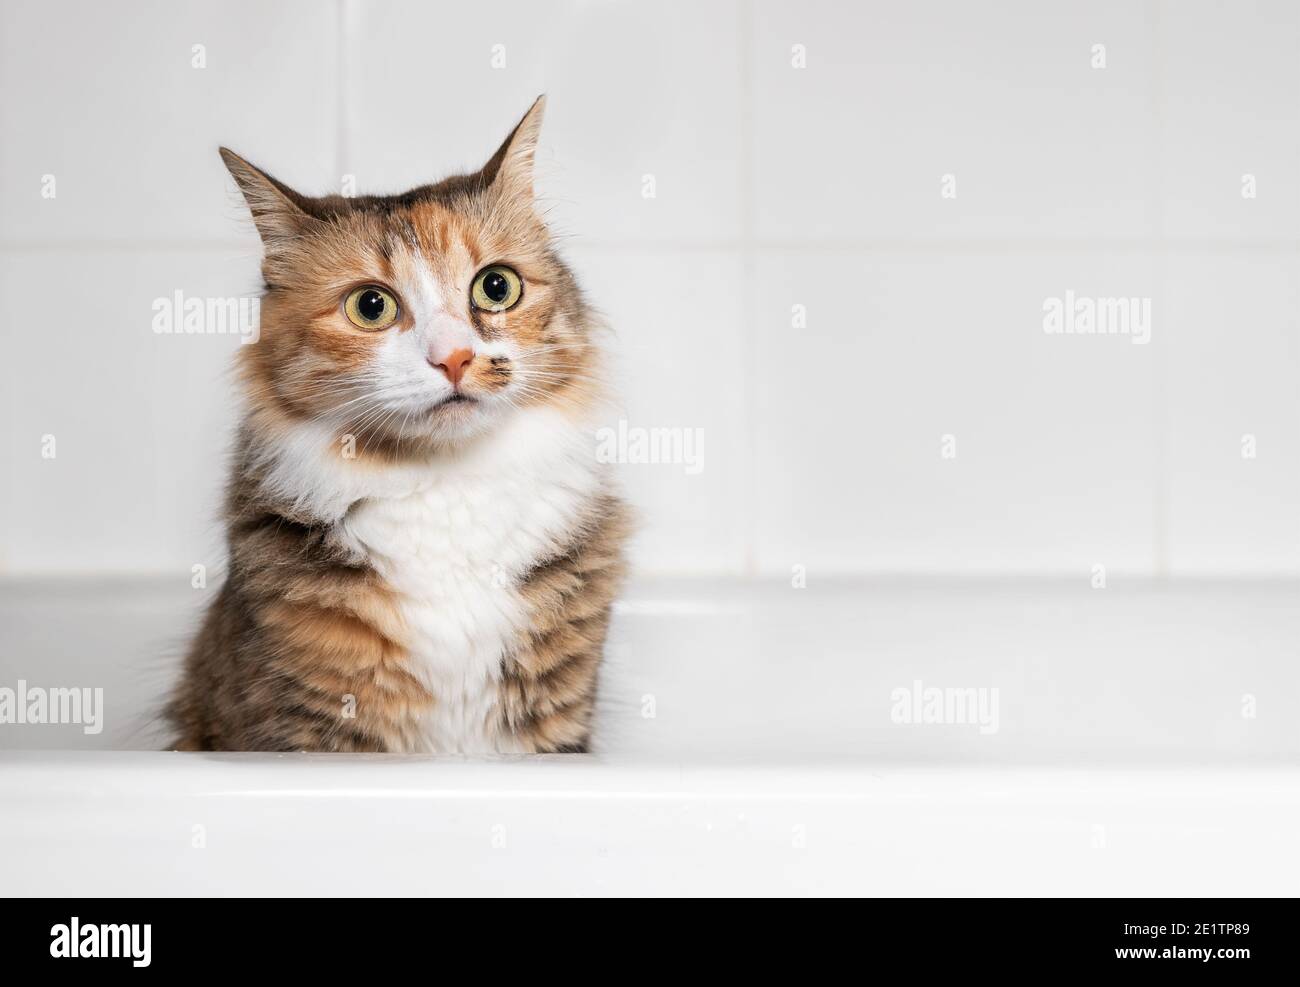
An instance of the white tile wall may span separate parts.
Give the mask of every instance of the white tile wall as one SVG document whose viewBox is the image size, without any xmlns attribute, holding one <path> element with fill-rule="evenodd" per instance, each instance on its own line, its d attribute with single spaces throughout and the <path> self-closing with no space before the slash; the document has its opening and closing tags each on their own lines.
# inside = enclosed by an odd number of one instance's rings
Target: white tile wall
<svg viewBox="0 0 1300 987">
<path fill-rule="evenodd" d="M 791 4 L 776 0 L 756 0 L 753 50 L 756 217 L 760 237 L 804 242 L 874 239 L 931 240 L 953 238 L 975 241 L 990 237 L 1131 238 L 1153 234 L 1154 120 L 1151 11 L 1147 5 L 1120 0 L 1067 4 L 1012 0 L 989 4 L 936 1 L 854 4 L 823 0 Z M 1106 45 L 1106 69 L 1090 68 L 1093 44 Z M 956 199 L 939 194 L 945 174 L 955 178 Z M 794 69 L 795 46 L 802 46 L 807 68 Z"/>
<path fill-rule="evenodd" d="M 0 10 L 4 57 L 0 59 L 0 190 L 0 243 L 129 243 L 188 242 L 249 236 L 242 203 L 226 192 L 225 171 L 215 147 L 225 143 L 291 181 L 313 186 L 332 182 L 336 173 L 338 13 L 333 4 L 298 0 L 270 4 L 253 0 L 134 0 L 116 5 L 70 0 L 8 0 Z M 55 176 L 57 197 L 51 201 L 40 196 L 43 175 Z M 204 46 L 205 68 L 192 68 L 195 45 Z"/>
<path fill-rule="evenodd" d="M 16 0 L 0 7 L 0 264 L 5 435 L 0 572 L 175 570 L 220 558 L 214 518 L 234 408 L 225 371 L 237 342 L 229 337 L 165 337 L 150 332 L 151 300 L 174 291 L 232 296 L 256 290 L 256 241 L 214 150 L 224 142 L 306 192 L 333 191 L 350 174 L 361 191 L 393 191 L 482 163 L 539 91 L 550 95 L 538 186 L 568 254 L 613 325 L 623 415 L 632 426 L 704 428 L 704 473 L 692 477 L 680 465 L 624 467 L 625 483 L 643 518 L 635 556 L 642 571 L 761 572 L 874 570 L 1086 573 L 1097 562 L 1118 574 L 1300 573 L 1300 298 L 1300 6 L 1281 0 L 1244 5 L 1158 0 L 867 3 L 724 0 L 708 4 L 509 0 L 492 6 L 364 0 L 82 3 Z M 1065 292 L 1152 298 L 1152 343 L 1044 335 L 1042 302 Z M 57 460 L 39 458 L 43 434 L 57 436 Z M 1256 175 L 1257 198 L 1241 197 L 1242 174 Z M 942 435 L 956 437 L 957 459 L 940 457 Z M 807 328 L 791 327 L 794 304 L 807 306 Z M 1256 435 L 1256 459 L 1240 456 L 1245 433 Z M 57 198 L 41 198 L 45 174 L 57 178 Z M 205 46 L 206 68 L 192 68 L 193 45 Z M 940 195 L 946 174 L 956 178 L 956 199 Z M 1096 44 L 1105 45 L 1106 68 L 1091 68 Z"/>
<path fill-rule="evenodd" d="M 1226 256 L 1215 254 L 1171 257 L 1167 283 L 1170 354 L 1168 408 L 1170 566 L 1177 573 L 1295 571 L 1300 557 L 1300 260 L 1294 253 Z"/>
<path fill-rule="evenodd" d="M 677 572 L 740 571 L 745 557 L 749 467 L 744 398 L 745 380 L 733 364 L 748 344 L 733 289 L 744 281 L 736 253 L 707 250 L 652 251 L 639 248 L 604 250 L 574 248 L 570 258 L 613 329 L 614 375 L 623 402 L 607 416 L 607 427 L 617 428 L 620 417 L 631 428 L 680 428 L 703 440 L 689 449 L 698 461 L 679 465 L 625 464 L 621 471 L 625 491 L 638 512 L 637 564 L 646 570 Z M 645 284 L 672 286 L 671 290 L 641 291 Z"/>
<path fill-rule="evenodd" d="M 476 169 L 486 161 L 540 92 L 549 93 L 544 146 L 538 158 L 538 188 L 557 230 L 592 240 L 681 243 L 734 239 L 740 232 L 741 190 L 736 178 L 740 155 L 741 51 L 737 2 L 593 3 L 586 0 L 506 0 L 486 10 L 474 4 L 392 2 L 348 3 L 352 35 L 347 50 L 347 168 L 363 186 L 399 190 L 434 180 L 451 171 Z M 642 196 L 643 178 L 654 178 L 654 199 Z M 493 68 L 494 47 L 502 47 L 505 68 Z"/>
<path fill-rule="evenodd" d="M 1282 239 L 1294 246 L 1300 234 L 1300 84 L 1296 56 L 1300 49 L 1300 5 L 1288 0 L 1263 0 L 1244 6 L 1204 0 L 1166 2 L 1160 3 L 1162 84 L 1161 123 L 1161 203 L 1167 233 L 1174 238 L 1219 240 Z M 1243 175 L 1255 177 L 1256 199 L 1242 197 Z"/>
<path fill-rule="evenodd" d="M 1145 346 L 1125 336 L 1054 336 L 1043 332 L 1043 300 L 1065 294 L 1158 296 L 1153 267 L 1145 253 L 1030 252 L 867 254 L 840 251 L 763 254 L 758 269 L 760 320 L 754 328 L 760 351 L 772 356 L 755 364 L 757 474 L 755 535 L 759 564 L 764 570 L 833 569 L 1089 572 L 1093 563 L 1128 572 L 1152 571 L 1157 445 L 1154 391 L 1156 361 L 1165 344 L 1156 331 Z M 806 305 L 807 329 L 791 329 L 793 305 Z M 946 435 L 956 455 L 945 458 Z"/>
<path fill-rule="evenodd" d="M 0 563 L 8 571 L 45 572 L 178 569 L 188 575 L 191 565 L 220 563 L 221 532 L 214 525 L 223 485 L 224 453 L 235 413 L 228 371 L 239 337 L 232 335 L 160 335 L 153 332 L 153 299 L 170 297 L 178 287 L 189 297 L 248 293 L 257 286 L 244 275 L 248 263 L 221 249 L 149 250 L 62 248 L 5 253 L 0 271 L 0 317 L 7 331 L 2 377 L 7 405 L 6 479 Z M 42 441 L 53 435 L 55 458 L 42 458 Z M 46 306 L 58 307 L 57 319 L 40 315 Z"/>
</svg>

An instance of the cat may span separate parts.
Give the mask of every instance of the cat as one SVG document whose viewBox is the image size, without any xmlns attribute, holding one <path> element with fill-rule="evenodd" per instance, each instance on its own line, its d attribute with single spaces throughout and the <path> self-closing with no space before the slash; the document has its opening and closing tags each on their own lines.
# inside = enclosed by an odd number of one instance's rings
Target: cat
<svg viewBox="0 0 1300 987">
<path fill-rule="evenodd" d="M 248 205 L 264 247 L 260 339 L 241 349 L 238 370 L 245 402 L 226 497 L 228 572 L 193 642 L 167 712 L 180 750 L 489 753 L 581 752 L 590 749 L 597 681 L 611 608 L 624 574 L 630 516 L 594 446 L 594 417 L 606 394 L 597 345 L 598 325 L 570 269 L 560 259 L 534 202 L 533 161 L 546 99 L 540 97 L 481 170 L 391 196 L 305 197 L 223 147 L 220 153 Z"/>
</svg>

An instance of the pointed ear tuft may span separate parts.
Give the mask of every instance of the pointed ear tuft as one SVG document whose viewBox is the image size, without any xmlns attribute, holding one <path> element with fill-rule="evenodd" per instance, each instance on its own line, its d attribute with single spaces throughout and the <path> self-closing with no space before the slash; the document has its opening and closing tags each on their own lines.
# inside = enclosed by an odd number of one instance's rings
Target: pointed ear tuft
<svg viewBox="0 0 1300 987">
<path fill-rule="evenodd" d="M 219 152 L 227 168 L 239 187 L 251 212 L 254 223 L 266 247 L 270 248 L 277 242 L 299 235 L 310 227 L 313 221 L 306 208 L 310 200 L 256 167 L 227 148 L 221 147 Z"/>
<path fill-rule="evenodd" d="M 533 181 L 534 159 L 546 103 L 545 94 L 538 97 L 524 116 L 481 171 L 485 184 L 500 189 L 506 194 L 531 200 L 533 196 Z"/>
</svg>

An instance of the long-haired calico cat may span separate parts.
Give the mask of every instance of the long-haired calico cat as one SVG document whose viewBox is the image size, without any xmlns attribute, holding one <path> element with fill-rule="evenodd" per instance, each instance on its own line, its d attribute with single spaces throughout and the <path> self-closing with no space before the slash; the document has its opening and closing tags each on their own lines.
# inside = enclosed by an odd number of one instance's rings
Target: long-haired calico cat
<svg viewBox="0 0 1300 987">
<path fill-rule="evenodd" d="M 594 452 L 593 414 L 601 394 L 590 316 L 573 275 L 556 254 L 533 200 L 533 159 L 545 101 L 539 99 L 481 171 L 392 196 L 307 198 L 223 148 L 222 156 L 243 193 L 264 245 L 260 341 L 241 349 L 240 376 L 247 401 L 227 495 L 228 575 L 205 617 L 168 710 L 180 749 L 479 752 L 583 751 L 589 744 L 598 671 L 611 605 L 622 575 L 627 516 Z"/>
</svg>

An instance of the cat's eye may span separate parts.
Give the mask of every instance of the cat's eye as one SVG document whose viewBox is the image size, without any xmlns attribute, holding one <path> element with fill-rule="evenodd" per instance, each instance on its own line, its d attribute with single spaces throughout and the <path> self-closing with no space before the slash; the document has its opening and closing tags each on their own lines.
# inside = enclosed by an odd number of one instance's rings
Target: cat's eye
<svg viewBox="0 0 1300 987">
<path fill-rule="evenodd" d="M 501 312 L 509 309 L 517 304 L 522 294 L 523 285 L 520 276 L 512 269 L 503 265 L 493 265 L 486 268 L 477 275 L 472 285 L 471 296 L 474 306 L 481 310 L 489 312 Z"/>
<path fill-rule="evenodd" d="M 374 331 L 385 329 L 392 325 L 398 317 L 398 305 L 394 296 L 384 289 L 374 286 L 364 286 L 354 290 L 347 296 L 344 307 L 349 320 L 359 328 Z"/>
</svg>

